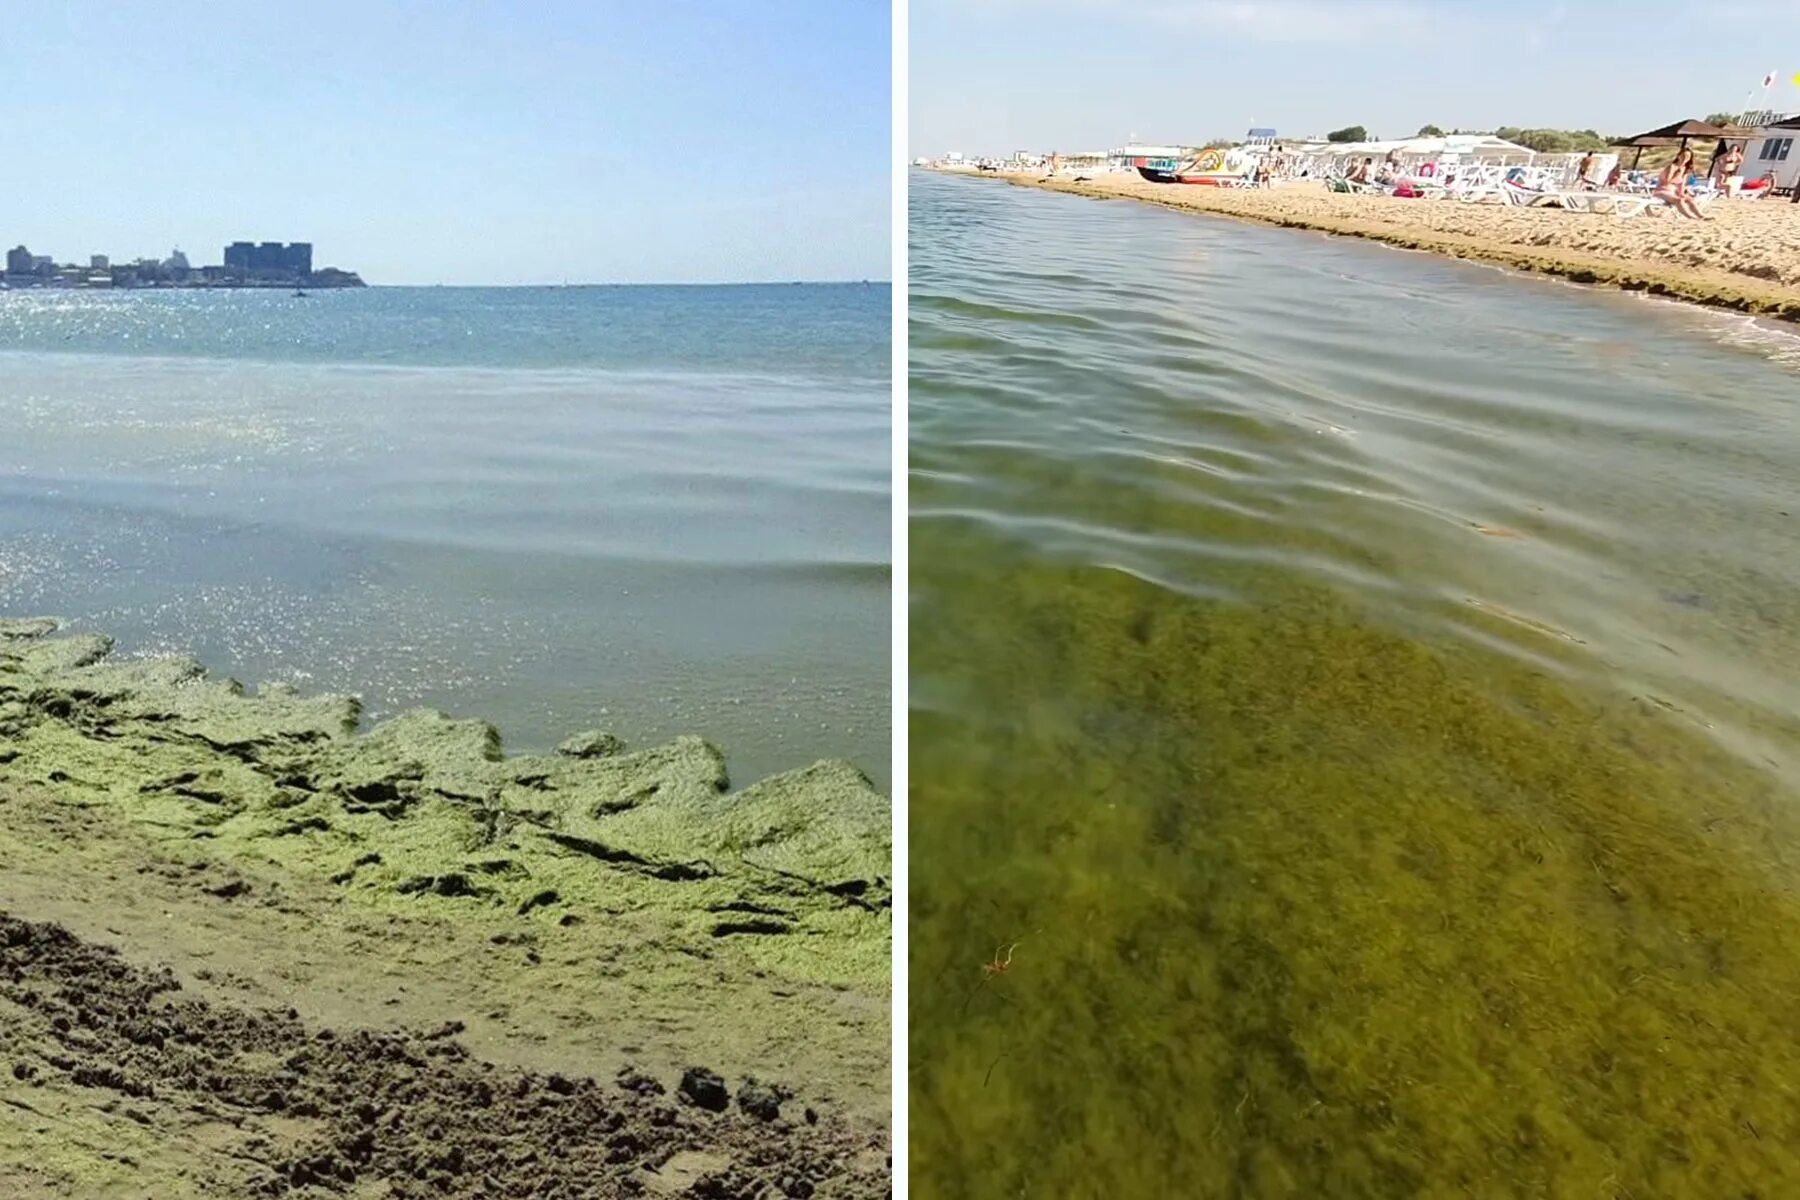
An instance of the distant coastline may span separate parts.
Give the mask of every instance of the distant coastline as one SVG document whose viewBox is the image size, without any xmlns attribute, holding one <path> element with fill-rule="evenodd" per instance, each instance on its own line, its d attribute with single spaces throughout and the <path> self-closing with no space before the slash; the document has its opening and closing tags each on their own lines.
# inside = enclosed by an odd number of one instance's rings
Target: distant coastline
<svg viewBox="0 0 1800 1200">
<path fill-rule="evenodd" d="M 120 284 L 75 283 L 56 280 L 0 281 L 0 290 L 112 290 L 121 291 L 191 289 L 209 290 L 232 289 L 312 289 L 363 288 L 369 286 L 356 273 L 333 270 L 306 277 L 282 280 L 263 280 L 247 279 L 163 281 Z"/>
<path fill-rule="evenodd" d="M 179 246 L 165 259 L 147 258 L 115 263 L 108 254 L 91 254 L 86 265 L 74 262 L 57 263 L 52 256 L 34 254 L 22 243 L 6 251 L 4 275 L 0 275 L 0 290 L 32 289 L 127 290 L 166 288 L 358 288 L 367 286 L 357 273 L 333 267 L 313 268 L 313 246 L 311 242 L 237 241 L 224 247 L 222 264 L 194 267 Z"/>
</svg>

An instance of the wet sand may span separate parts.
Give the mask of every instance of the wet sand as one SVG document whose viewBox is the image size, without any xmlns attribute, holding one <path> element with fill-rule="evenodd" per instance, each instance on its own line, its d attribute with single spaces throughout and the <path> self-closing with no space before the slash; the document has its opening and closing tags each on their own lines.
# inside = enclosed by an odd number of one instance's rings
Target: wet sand
<svg viewBox="0 0 1800 1200">
<path fill-rule="evenodd" d="M 1707 210 L 1715 220 L 1697 223 L 1663 210 L 1628 219 L 1547 209 L 1330 193 L 1321 185 L 1303 182 L 1267 189 L 1226 189 L 1147 182 L 1132 174 L 1097 174 L 1084 183 L 1067 176 L 1047 181 L 1034 172 L 988 176 L 1016 184 L 1107 199 L 1134 199 L 1174 208 L 1376 240 L 1404 248 L 1421 250 L 1744 311 L 1800 321 L 1800 207 L 1781 199 L 1717 201 Z"/>
<path fill-rule="evenodd" d="M 733 792 L 719 752 L 695 736 L 635 751 L 598 730 L 569 739 L 555 755 L 506 757 L 491 726 L 419 710 L 361 731 L 354 700 L 211 681 L 191 659 L 114 661 L 105 637 L 61 634 L 50 621 L 0 621 L 0 948 L 0 1190 L 11 1196 L 217 1196 L 315 1194 L 860 1196 L 885 1193 L 889 805 L 852 765 L 828 761 Z M 680 1094 L 689 1067 L 718 1073 L 729 1100 L 723 1113 Z M 467 1100 L 489 1092 L 532 1099 L 489 1107 Z"/>
<path fill-rule="evenodd" d="M 293 1009 L 245 1009 L 187 997 L 168 970 L 142 970 L 52 924 L 23 922 L 0 912 L 0 1010 L 7 1018 L 8 1073 L 0 1092 L 10 1153 L 0 1152 L 0 1182 L 8 1197 L 134 1195 L 162 1197 L 380 1195 L 390 1197 L 582 1197 L 655 1195 L 812 1197 L 884 1194 L 886 1173 L 881 1142 L 809 1109 L 784 1118 L 782 1093 L 755 1080 L 738 1085 L 736 1106 L 723 1079 L 697 1070 L 672 1087 L 630 1066 L 611 1080 L 503 1068 L 470 1056 L 454 1020 L 430 1030 L 340 1030 L 306 1024 Z"/>
</svg>

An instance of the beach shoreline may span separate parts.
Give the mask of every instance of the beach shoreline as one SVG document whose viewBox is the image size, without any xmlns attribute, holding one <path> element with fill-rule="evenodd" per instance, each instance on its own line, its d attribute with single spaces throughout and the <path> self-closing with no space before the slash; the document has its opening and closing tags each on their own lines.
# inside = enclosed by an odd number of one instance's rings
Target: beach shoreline
<svg viewBox="0 0 1800 1200">
<path fill-rule="evenodd" d="M 367 726 L 355 699 L 272 686 L 249 691 L 186 658 L 119 659 L 107 638 L 33 620 L 0 620 L 0 915 L 32 926 L 12 943 L 49 949 L 16 962 L 33 994 L 48 987 L 74 1002 L 97 947 L 117 948 L 107 979 L 162 979 L 227 1022 L 251 1022 L 269 1050 L 287 1054 L 331 1027 L 431 1058 L 450 1035 L 508 1086 L 535 1089 L 551 1076 L 628 1118 L 632 1138 L 595 1144 L 567 1169 L 587 1185 L 703 1150 L 694 1180 L 758 1177 L 784 1194 L 867 1196 L 885 1189 L 890 844 L 888 800 L 849 762 L 824 761 L 734 790 L 719 751 L 697 736 L 636 748 L 600 730 L 574 735 L 551 754 L 506 755 L 492 725 L 419 709 Z M 307 1137 L 261 1099 L 268 1074 L 260 1059 L 217 1045 L 208 1071 L 229 1083 L 196 1091 L 171 1056 L 131 1049 L 128 1027 L 103 1052 L 80 1019 L 11 1039 L 0 1099 L 79 1115 L 80 1139 L 53 1154 L 14 1105 L 0 1171 L 8 1195 L 99 1194 L 103 1186 L 159 1187 L 210 1173 L 222 1189 L 158 1191 L 170 1195 L 242 1194 L 315 1159 Z M 690 1067 L 716 1074 L 736 1100 L 716 1115 L 677 1098 Z M 553 1127 L 522 1114 L 510 1146 L 542 1162 L 558 1154 Z M 765 1171 L 810 1137 L 835 1147 L 798 1174 Z M 366 1181 L 411 1169 L 399 1157 L 334 1159 Z M 481 1111 L 444 1117 L 475 1161 Z M 222 1107 L 244 1132 L 224 1153 L 205 1140 Z M 474 1166 L 442 1180 L 447 1195 L 487 1194 Z M 109 1142 L 141 1149 L 136 1165 L 109 1160 Z M 296 1097 L 317 1086 L 311 1076 L 284 1085 Z M 57 975 L 71 952 L 85 965 Z M 352 1081 L 354 1061 L 329 1066 Z"/>
<path fill-rule="evenodd" d="M 1713 206 L 1714 222 L 1692 222 L 1666 214 L 1628 219 L 1553 210 L 1331 193 L 1307 181 L 1269 189 L 1232 189 L 1151 183 L 1134 175 L 1104 174 L 1085 179 L 1043 178 L 1035 172 L 978 172 L 951 170 L 942 172 L 1102 200 L 1133 200 L 1175 210 L 1350 237 L 1594 285 L 1800 323 L 1800 212 L 1783 200 L 1721 201 Z"/>
</svg>

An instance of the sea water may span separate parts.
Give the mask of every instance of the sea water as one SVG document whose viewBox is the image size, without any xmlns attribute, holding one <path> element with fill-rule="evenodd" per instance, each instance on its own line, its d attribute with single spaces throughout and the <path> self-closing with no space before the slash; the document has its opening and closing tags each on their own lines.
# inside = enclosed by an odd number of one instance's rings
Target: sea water
<svg viewBox="0 0 1800 1200">
<path fill-rule="evenodd" d="M 280 291 L 0 292 L 0 614 L 50 613 L 117 638 L 122 653 L 193 653 L 222 675 L 362 694 L 373 718 L 421 704 L 496 723 L 511 750 L 545 749 L 576 729 L 606 728 L 637 744 L 692 731 L 721 744 L 738 783 L 828 757 L 846 757 L 885 781 L 889 723 L 889 292 L 886 284 L 722 287 L 376 288 L 293 295 Z"/>
<path fill-rule="evenodd" d="M 1342 239 L 916 173 L 911 198 L 910 1152 L 916 1197 L 1800 1195 L 1800 830 L 1793 782 L 1800 757 L 1800 381 L 1791 336 L 1744 322 Z"/>
</svg>

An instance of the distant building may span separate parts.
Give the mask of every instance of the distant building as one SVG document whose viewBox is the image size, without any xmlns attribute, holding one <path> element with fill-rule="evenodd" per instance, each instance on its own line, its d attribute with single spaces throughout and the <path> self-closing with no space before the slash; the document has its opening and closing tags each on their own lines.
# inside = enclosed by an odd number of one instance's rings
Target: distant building
<svg viewBox="0 0 1800 1200">
<path fill-rule="evenodd" d="M 8 251 L 6 261 L 6 272 L 10 274 L 27 275 L 33 273 L 34 255 L 22 244 Z"/>
<path fill-rule="evenodd" d="M 55 264 L 52 256 L 44 255 L 34 255 L 31 260 L 31 270 L 35 273 L 42 275 L 55 274 Z"/>
<path fill-rule="evenodd" d="M 95 254 L 90 256 L 90 270 L 97 271 L 105 271 L 109 269 L 110 263 L 109 256 L 102 254 Z"/>
<path fill-rule="evenodd" d="M 256 243 L 237 241 L 226 247 L 224 253 L 224 267 L 228 273 L 244 276 L 256 275 L 304 276 L 312 274 L 312 244 L 308 242 L 296 242 L 285 244 L 275 241 Z"/>
</svg>

